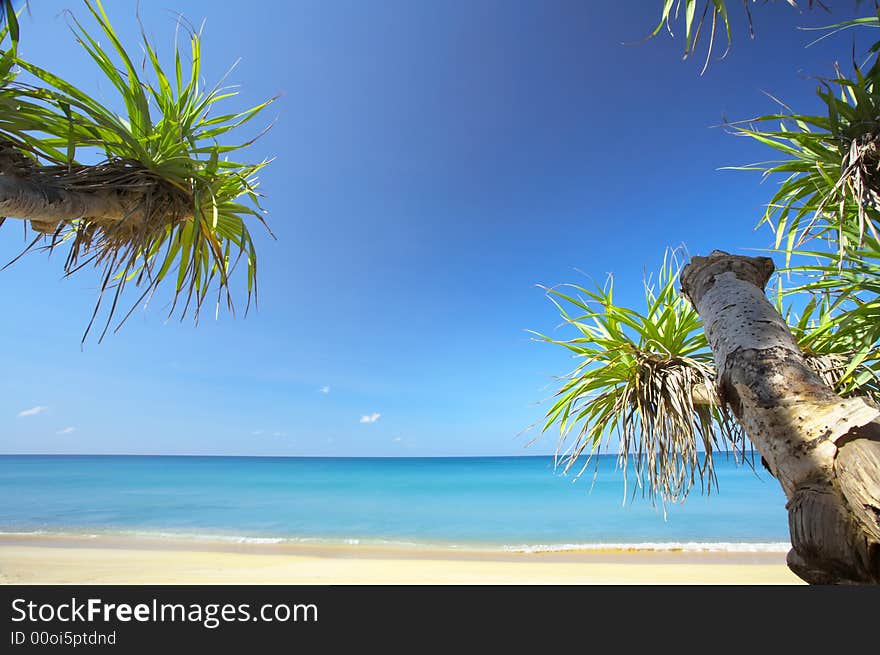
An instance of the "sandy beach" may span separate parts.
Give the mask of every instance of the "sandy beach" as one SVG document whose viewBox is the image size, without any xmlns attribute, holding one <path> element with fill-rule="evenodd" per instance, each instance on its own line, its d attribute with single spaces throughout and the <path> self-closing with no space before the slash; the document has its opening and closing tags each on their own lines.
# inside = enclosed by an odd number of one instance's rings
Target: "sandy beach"
<svg viewBox="0 0 880 655">
<path fill-rule="evenodd" d="M 236 543 L 129 537 L 86 537 L 29 535 L 13 536 L 0 536 L 0 583 L 7 584 L 583 584 L 797 584 L 801 581 L 786 567 L 784 553 L 766 553 L 573 551 L 541 553 L 520 553 L 497 551 L 463 551 L 347 546 Z"/>
</svg>

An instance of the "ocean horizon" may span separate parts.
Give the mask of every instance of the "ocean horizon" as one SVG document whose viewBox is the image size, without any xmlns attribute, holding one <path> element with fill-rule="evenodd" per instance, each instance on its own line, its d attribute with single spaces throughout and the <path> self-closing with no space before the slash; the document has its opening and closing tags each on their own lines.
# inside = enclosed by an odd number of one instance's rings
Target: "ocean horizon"
<svg viewBox="0 0 880 655">
<path fill-rule="evenodd" d="M 0 455 L 0 492 L 7 501 L 0 509 L 0 535 L 134 536 L 257 543 L 334 544 L 523 551 L 588 550 L 592 549 L 784 552 L 789 548 L 785 500 L 777 482 L 763 469 L 735 462 L 732 455 L 715 455 L 717 486 L 710 495 L 701 495 L 699 480 L 685 502 L 656 504 L 642 494 L 631 473 L 626 487 L 615 454 L 597 456 L 598 470 L 592 465 L 579 479 L 555 469 L 553 456 L 445 457 L 289 457 L 202 455 Z"/>
</svg>

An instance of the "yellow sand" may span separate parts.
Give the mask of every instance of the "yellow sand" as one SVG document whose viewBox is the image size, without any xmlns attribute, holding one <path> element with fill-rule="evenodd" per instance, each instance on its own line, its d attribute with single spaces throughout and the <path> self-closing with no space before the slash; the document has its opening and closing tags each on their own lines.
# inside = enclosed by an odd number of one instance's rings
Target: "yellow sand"
<svg viewBox="0 0 880 655">
<path fill-rule="evenodd" d="M 0 582 L 7 584 L 419 584 L 796 584 L 801 581 L 787 569 L 783 553 L 737 554 L 713 553 L 577 552 L 552 553 L 458 552 L 409 548 L 380 549 L 358 546 L 309 548 L 260 544 L 236 544 L 126 538 L 86 538 L 0 536 Z"/>
</svg>

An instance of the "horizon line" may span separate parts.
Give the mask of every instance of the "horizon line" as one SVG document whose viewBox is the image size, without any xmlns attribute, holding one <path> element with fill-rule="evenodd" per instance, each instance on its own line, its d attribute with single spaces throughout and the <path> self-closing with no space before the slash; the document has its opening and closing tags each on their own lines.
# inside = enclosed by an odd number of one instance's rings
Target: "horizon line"
<svg viewBox="0 0 880 655">
<path fill-rule="evenodd" d="M 563 462 L 567 457 L 563 455 L 548 454 L 496 455 L 344 455 L 253 455 L 231 454 L 169 454 L 155 453 L 151 454 L 135 453 L 0 453 L 0 457 L 169 457 L 192 458 L 240 458 L 263 459 L 474 459 L 497 458 L 555 458 Z M 741 450 L 714 450 L 712 455 L 743 455 Z M 606 457 L 610 456 L 619 457 L 619 453 L 607 452 L 576 458 L 586 460 L 592 456 Z M 630 455 L 631 459 L 636 456 Z"/>
<path fill-rule="evenodd" d="M 155 453 L 151 454 L 135 453 L 0 453 L 0 457 L 141 457 L 211 457 L 276 459 L 280 458 L 299 459 L 443 459 L 466 458 L 505 458 L 538 457 L 554 457 L 554 454 L 502 455 L 253 455 L 231 454 L 203 454 L 193 453 L 181 454 Z"/>
</svg>

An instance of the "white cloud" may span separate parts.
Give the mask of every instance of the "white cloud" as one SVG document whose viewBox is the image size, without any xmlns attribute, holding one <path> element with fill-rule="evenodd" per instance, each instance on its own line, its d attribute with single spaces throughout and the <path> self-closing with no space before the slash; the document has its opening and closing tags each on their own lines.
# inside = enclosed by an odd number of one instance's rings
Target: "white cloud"
<svg viewBox="0 0 880 655">
<path fill-rule="evenodd" d="M 280 437 L 288 435 L 286 434 L 288 433 L 281 431 L 276 431 L 272 433 L 272 436 L 276 437 Z"/>
<path fill-rule="evenodd" d="M 76 427 L 68 426 L 56 432 L 56 434 L 60 435 L 64 435 L 69 434 L 75 431 Z"/>
<path fill-rule="evenodd" d="M 400 443 L 404 440 L 401 439 L 403 438 L 399 436 L 393 438 L 392 441 L 396 443 Z"/>
<path fill-rule="evenodd" d="M 263 430 L 256 430 L 251 433 L 254 436 L 258 436 L 263 434 Z"/>
<path fill-rule="evenodd" d="M 373 413 L 370 415 L 365 415 L 360 418 L 360 423 L 375 423 L 380 419 L 381 415 L 380 413 Z"/>
<path fill-rule="evenodd" d="M 330 393 L 330 391 L 331 387 L 329 385 L 325 385 L 318 389 L 319 392 L 326 395 Z"/>
<path fill-rule="evenodd" d="M 36 406 L 31 408 L 20 411 L 17 415 L 19 417 L 26 417 L 35 416 L 43 412 L 48 408 L 45 406 Z"/>
</svg>

